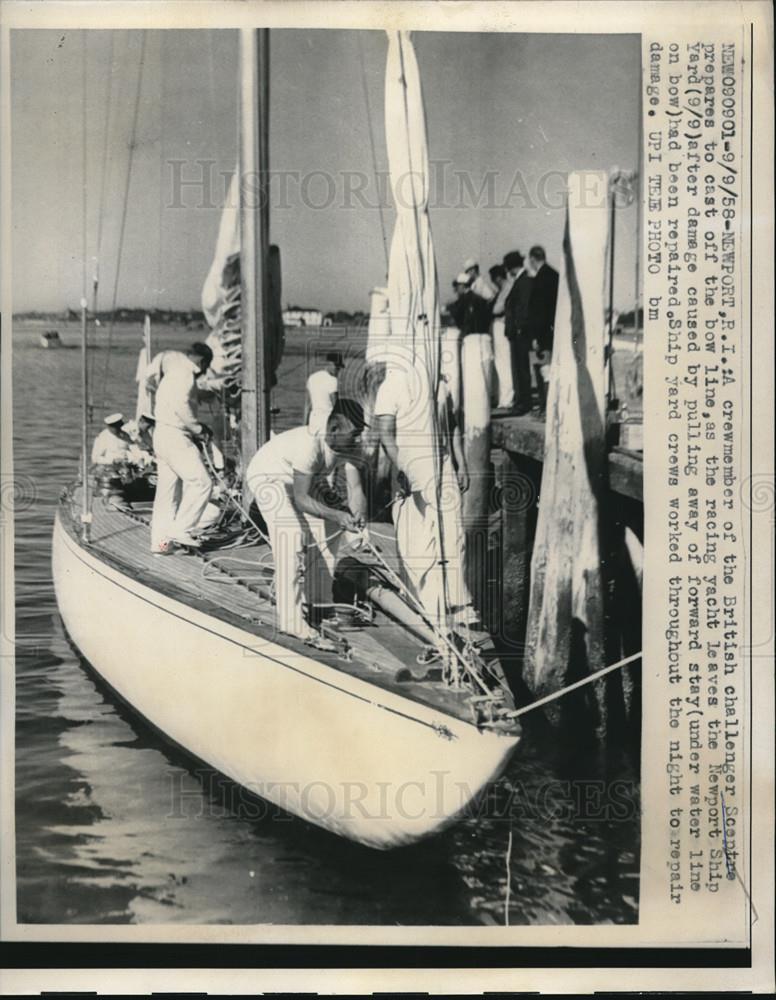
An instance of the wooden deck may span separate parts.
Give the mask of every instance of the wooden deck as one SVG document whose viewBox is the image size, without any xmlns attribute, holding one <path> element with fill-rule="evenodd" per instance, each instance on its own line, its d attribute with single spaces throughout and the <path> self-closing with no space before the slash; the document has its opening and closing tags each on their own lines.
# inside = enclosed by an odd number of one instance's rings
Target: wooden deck
<svg viewBox="0 0 776 1000">
<path fill-rule="evenodd" d="M 428 669 L 418 664 L 416 658 L 424 648 L 423 640 L 376 608 L 373 624 L 339 625 L 336 632 L 351 646 L 351 659 L 313 649 L 290 636 L 277 632 L 274 607 L 266 595 L 266 575 L 261 568 L 271 566 L 271 553 L 267 545 L 159 556 L 150 553 L 149 505 L 135 505 L 131 514 L 115 510 L 98 497 L 94 499 L 90 551 L 133 579 L 184 604 L 244 630 L 263 640 L 281 643 L 285 647 L 416 702 L 431 706 L 465 721 L 473 721 L 471 693 L 468 689 L 454 690 L 439 681 L 421 679 Z M 78 537 L 77 497 L 62 503 L 63 522 L 71 535 Z M 391 525 L 381 524 L 374 526 L 380 532 L 379 545 L 389 565 L 395 565 L 395 546 L 389 534 Z M 352 553 L 365 569 L 370 560 Z M 341 550 L 341 560 L 350 550 Z"/>
</svg>

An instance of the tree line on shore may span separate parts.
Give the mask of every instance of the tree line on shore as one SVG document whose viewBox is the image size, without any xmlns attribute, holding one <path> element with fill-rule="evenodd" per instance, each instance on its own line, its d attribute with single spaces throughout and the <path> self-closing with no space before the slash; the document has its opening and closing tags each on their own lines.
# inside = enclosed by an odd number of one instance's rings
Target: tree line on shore
<svg viewBox="0 0 776 1000">
<path fill-rule="evenodd" d="M 90 320 L 97 320 L 100 325 L 110 324 L 111 318 L 118 323 L 143 323 L 146 315 L 150 316 L 152 324 L 184 326 L 194 329 L 207 329 L 207 324 L 202 311 L 194 309 L 185 310 L 130 307 L 122 307 L 117 309 L 112 314 L 110 310 L 99 311 L 95 314 L 90 311 L 89 316 Z M 47 311 L 31 310 L 13 313 L 16 321 L 75 322 L 81 319 L 80 310 L 67 308 L 59 311 Z M 369 316 L 361 310 L 353 312 L 338 310 L 325 314 L 325 318 L 331 320 L 332 325 L 366 325 Z"/>
</svg>

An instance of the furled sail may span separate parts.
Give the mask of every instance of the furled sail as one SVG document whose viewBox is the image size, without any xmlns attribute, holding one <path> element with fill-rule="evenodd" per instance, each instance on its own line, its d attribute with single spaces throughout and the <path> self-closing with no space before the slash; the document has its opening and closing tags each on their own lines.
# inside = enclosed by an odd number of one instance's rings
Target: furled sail
<svg viewBox="0 0 776 1000">
<path fill-rule="evenodd" d="M 437 415 L 441 326 L 435 257 L 428 211 L 429 175 L 426 124 L 418 65 L 409 31 L 389 31 L 385 94 L 386 142 L 396 219 L 390 252 L 388 287 L 390 335 L 382 355 L 388 369 L 404 370 L 411 403 L 412 420 L 411 433 L 405 433 L 398 443 L 401 468 L 415 468 L 414 480 L 423 484 L 422 497 L 427 506 L 422 525 L 424 538 L 420 538 L 416 523 L 407 555 L 414 563 L 414 576 L 424 579 L 423 600 L 427 611 L 440 623 L 446 620 L 448 607 L 442 516 L 440 510 L 441 459 L 439 422 Z M 397 540 L 401 548 L 402 522 L 414 504 L 410 500 L 397 511 Z"/>
<path fill-rule="evenodd" d="M 391 185 L 396 213 L 396 221 L 390 251 L 388 288 L 391 338 L 396 344 L 410 349 L 412 359 L 433 399 L 439 374 L 440 314 L 435 257 L 428 211 L 429 172 L 426 124 L 418 66 L 409 31 L 389 31 L 389 46 L 386 71 L 385 105 L 386 113 L 386 139 Z"/>
<path fill-rule="evenodd" d="M 213 351 L 213 360 L 204 386 L 214 391 L 225 390 L 234 397 L 238 396 L 242 372 L 242 336 L 239 197 L 239 173 L 235 170 L 221 217 L 213 260 L 203 286 L 201 297 L 203 312 L 212 331 L 206 341 Z M 270 373 L 270 384 L 274 385 L 284 346 L 284 328 L 282 320 L 282 306 L 280 255 L 276 245 L 269 248 L 269 301 L 267 338 L 265 357 Z"/>
</svg>

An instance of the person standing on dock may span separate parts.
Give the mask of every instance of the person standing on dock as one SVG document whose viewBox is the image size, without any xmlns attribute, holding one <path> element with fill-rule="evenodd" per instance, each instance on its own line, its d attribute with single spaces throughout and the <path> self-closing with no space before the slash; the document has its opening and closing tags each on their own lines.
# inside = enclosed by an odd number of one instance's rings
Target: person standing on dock
<svg viewBox="0 0 776 1000">
<path fill-rule="evenodd" d="M 277 623 L 279 631 L 295 636 L 318 649 L 332 650 L 337 647 L 315 628 L 331 600 L 337 551 L 342 531 L 356 531 L 363 526 L 366 515 L 366 502 L 358 466 L 360 459 L 360 437 L 364 428 L 363 410 L 358 402 L 342 397 L 335 404 L 327 419 L 325 428 L 312 433 L 308 426 L 297 427 L 274 436 L 260 448 L 248 465 L 246 479 L 267 527 L 273 556 Z M 339 466 L 344 466 L 349 510 L 337 509 L 325 501 L 328 481 Z M 303 613 L 307 604 L 308 616 Z"/>
<path fill-rule="evenodd" d="M 477 608 L 483 613 L 487 598 L 486 550 L 489 496 L 491 398 L 494 367 L 493 344 L 491 336 L 492 313 L 496 290 L 480 275 L 477 263 L 470 259 L 463 267 L 470 281 L 468 291 L 454 304 L 461 336 L 461 375 L 464 445 L 470 485 L 464 496 L 463 522 L 466 533 L 466 581 Z"/>
<path fill-rule="evenodd" d="M 523 255 L 517 250 L 505 254 L 504 263 L 512 286 L 505 301 L 505 333 L 510 345 L 512 379 L 515 393 L 514 406 L 515 415 L 525 415 L 531 411 L 530 338 L 528 334 L 528 316 L 532 286 L 532 279 L 525 268 Z"/>
<path fill-rule="evenodd" d="M 463 268 L 463 272 L 467 275 L 467 284 L 470 290 L 477 296 L 486 301 L 490 301 L 495 298 L 496 290 L 487 279 L 483 277 L 480 273 L 479 263 L 474 258 L 470 258 L 465 261 Z"/>
<path fill-rule="evenodd" d="M 507 413 L 511 411 L 514 401 L 514 392 L 511 359 L 511 347 L 505 331 L 505 304 L 512 287 L 514 278 L 503 263 L 490 268 L 489 275 L 498 292 L 493 305 L 491 333 L 493 341 L 494 360 L 498 385 L 497 410 Z"/>
<path fill-rule="evenodd" d="M 197 414 L 197 378 L 206 372 L 212 359 L 212 352 L 205 344 L 193 344 L 182 358 L 164 368 L 156 393 L 154 418 L 156 422 L 153 438 L 153 446 L 157 461 L 158 478 L 151 522 L 151 552 L 158 555 L 169 554 L 177 545 L 196 549 L 201 543 L 190 533 L 196 528 L 208 503 L 212 486 L 211 478 L 204 464 L 197 443 L 208 440 L 213 435 L 209 428 L 199 421 Z"/>
<path fill-rule="evenodd" d="M 466 337 L 479 335 L 490 338 L 493 303 L 496 296 L 496 291 L 487 280 L 478 274 L 478 265 L 476 265 L 459 274 L 453 284 L 458 298 L 447 308 L 460 331 L 462 345 Z"/>
<path fill-rule="evenodd" d="M 528 312 L 528 324 L 527 331 L 531 346 L 536 353 L 535 373 L 536 377 L 540 412 L 545 413 L 547 397 L 547 386 L 552 352 L 555 315 L 557 300 L 559 279 L 558 272 L 547 263 L 544 249 L 540 246 L 533 246 L 529 252 L 528 265 L 533 281 Z"/>
<path fill-rule="evenodd" d="M 336 402 L 338 394 L 338 379 L 339 373 L 345 366 L 340 352 L 331 352 L 326 355 L 324 368 L 311 374 L 306 382 L 305 422 L 313 433 L 325 431 L 327 420 Z"/>
</svg>

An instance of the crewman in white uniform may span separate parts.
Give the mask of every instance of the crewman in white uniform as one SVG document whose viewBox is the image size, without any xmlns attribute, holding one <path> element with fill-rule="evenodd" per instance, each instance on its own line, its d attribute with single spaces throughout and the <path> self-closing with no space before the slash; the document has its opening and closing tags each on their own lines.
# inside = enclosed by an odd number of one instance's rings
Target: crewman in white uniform
<svg viewBox="0 0 776 1000">
<path fill-rule="evenodd" d="M 393 509 L 397 548 L 403 577 L 410 591 L 438 627 L 444 627 L 449 617 L 452 628 L 477 625 L 478 617 L 464 577 L 465 535 L 462 528 L 460 495 L 468 488 L 469 480 L 461 437 L 445 380 L 438 388 L 436 421 L 441 475 L 437 476 L 434 449 L 422 399 L 424 389 L 412 364 L 389 364 L 385 379 L 377 391 L 374 409 L 377 431 L 382 445 L 399 475 L 399 485 L 404 498 Z"/>
<path fill-rule="evenodd" d="M 187 351 L 183 361 L 177 361 L 164 371 L 156 393 L 153 444 L 156 457 L 158 478 L 151 522 L 151 551 L 155 554 L 169 554 L 177 545 L 189 548 L 199 547 L 200 543 L 191 533 L 196 527 L 207 505 L 213 485 L 195 441 L 208 441 L 213 432 L 197 418 L 197 378 L 206 372 L 212 359 L 212 351 L 206 345 L 194 343 Z"/>
<path fill-rule="evenodd" d="M 307 397 L 305 407 L 305 421 L 313 433 L 325 431 L 327 419 L 338 397 L 338 376 L 344 365 L 341 353 L 337 352 L 332 352 L 326 355 L 326 363 L 325 368 L 312 373 L 309 377 L 306 384 Z"/>
<path fill-rule="evenodd" d="M 186 352 L 169 349 L 158 352 L 146 367 L 142 379 L 138 377 L 139 387 L 139 392 L 143 394 L 146 401 L 145 407 L 148 413 L 153 414 L 155 410 L 155 398 L 161 379 L 176 367 L 181 365 L 185 368 L 188 354 L 193 351 L 204 356 L 203 351 L 209 352 L 212 360 L 212 350 L 205 344 L 201 342 L 194 342 Z"/>
<path fill-rule="evenodd" d="M 359 403 L 347 398 L 340 398 L 330 413 L 324 431 L 313 432 L 305 425 L 274 436 L 259 449 L 247 468 L 247 482 L 267 526 L 274 560 L 277 628 L 323 650 L 335 649 L 334 644 L 319 633 L 315 627 L 324 607 L 332 602 L 332 586 L 339 542 L 343 531 L 356 531 L 363 525 L 367 509 L 360 473 L 360 436 L 364 426 L 363 411 Z M 327 479 L 340 465 L 344 465 L 349 510 L 336 509 L 327 502 Z M 306 620 L 304 613 L 305 603 L 311 611 Z"/>
<path fill-rule="evenodd" d="M 130 441 L 127 435 L 123 432 L 124 419 L 122 414 L 117 412 L 109 415 L 104 420 L 105 427 L 97 436 L 94 441 L 91 456 L 91 465 L 111 465 L 129 460 Z"/>
</svg>

